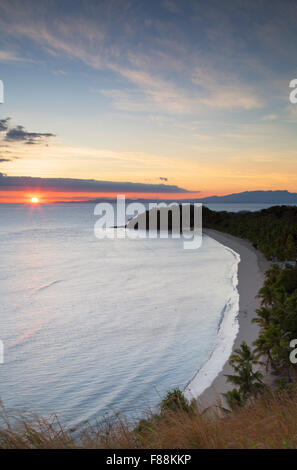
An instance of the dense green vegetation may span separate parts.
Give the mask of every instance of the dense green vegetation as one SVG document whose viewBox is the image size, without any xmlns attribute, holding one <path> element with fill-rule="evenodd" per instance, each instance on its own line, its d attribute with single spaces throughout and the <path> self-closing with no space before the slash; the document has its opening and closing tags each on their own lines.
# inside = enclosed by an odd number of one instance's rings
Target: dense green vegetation
<svg viewBox="0 0 297 470">
<path fill-rule="evenodd" d="M 253 351 L 243 342 L 230 358 L 229 362 L 234 370 L 234 374 L 226 376 L 228 381 L 234 384 L 236 388 L 224 394 L 230 407 L 243 406 L 252 398 L 265 391 L 265 387 L 262 381 L 263 375 L 255 366 L 262 364 L 273 374 L 282 377 L 276 381 L 281 388 L 291 386 L 296 380 L 296 364 L 292 363 L 291 358 L 292 348 L 291 341 L 297 339 L 297 266 L 288 265 L 283 268 L 275 263 L 266 273 L 266 278 L 263 286 L 260 290 L 258 296 L 261 300 L 261 306 L 256 311 L 256 316 L 252 321 L 258 324 L 260 328 L 258 337 L 254 343 Z"/>
<path fill-rule="evenodd" d="M 241 212 L 235 213 L 222 211 L 218 212 L 203 207 L 203 227 L 223 231 L 242 238 L 247 239 L 270 260 L 278 260 L 282 261 L 291 260 L 296 260 L 297 256 L 297 206 L 275 206 L 270 208 L 254 212 Z"/>
<path fill-rule="evenodd" d="M 261 251 L 269 260 L 290 261 L 297 259 L 297 206 L 286 206 L 274 206 L 270 208 L 254 212 L 244 211 L 235 213 L 224 211 L 213 211 L 204 206 L 202 208 L 202 224 L 204 228 L 210 228 L 231 234 L 235 236 L 249 240 L 255 248 Z M 190 228 L 193 229 L 194 225 L 194 206 L 191 204 L 190 217 Z M 172 231 L 172 213 L 169 209 L 168 214 L 168 228 Z M 149 215 L 150 211 L 146 211 L 146 229 L 150 227 Z M 157 218 L 157 229 L 160 230 L 160 215 L 158 211 Z M 182 228 L 182 212 L 180 209 L 180 225 Z"/>
<path fill-rule="evenodd" d="M 256 352 L 266 358 L 267 367 L 270 367 L 275 374 L 279 373 L 285 370 L 289 381 L 291 381 L 291 372 L 297 367 L 290 360 L 290 353 L 292 349 L 289 342 L 297 337 L 297 267 L 288 266 L 283 269 L 279 265 L 274 265 L 266 272 L 266 279 L 262 288 L 259 292 L 259 296 L 261 299 L 261 307 L 256 311 L 257 316 L 252 320 L 260 325 L 260 330 L 259 337 L 255 342 Z"/>
<path fill-rule="evenodd" d="M 285 385 L 292 382 L 292 378 L 295 374 L 296 365 L 291 363 L 290 356 L 291 351 L 290 342 L 297 337 L 297 266 L 275 264 L 267 271 L 265 282 L 258 295 L 261 300 L 261 306 L 256 312 L 256 317 L 252 320 L 260 326 L 259 336 L 255 342 L 253 352 L 245 343 L 230 357 L 230 363 L 234 370 L 234 375 L 227 376 L 227 380 L 237 387 L 224 395 L 230 406 L 239 405 L 244 405 L 248 400 L 264 390 L 261 373 L 256 369 L 260 360 L 264 362 L 271 372 L 282 377 L 281 383 Z M 297 206 L 275 206 L 267 209 L 255 212 L 215 212 L 203 206 L 203 227 L 222 231 L 248 240 L 270 260 L 279 261 L 297 261 Z"/>
</svg>

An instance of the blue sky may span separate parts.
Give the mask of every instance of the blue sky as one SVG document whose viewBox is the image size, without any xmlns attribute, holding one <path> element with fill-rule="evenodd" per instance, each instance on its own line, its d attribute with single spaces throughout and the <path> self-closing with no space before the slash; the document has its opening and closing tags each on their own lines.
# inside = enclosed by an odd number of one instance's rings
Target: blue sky
<svg viewBox="0 0 297 470">
<path fill-rule="evenodd" d="M 2 132 L 1 155 L 0 172 L 12 176 L 68 177 L 156 184 L 165 176 L 170 184 L 205 194 L 221 194 L 251 189 L 282 189 L 297 190 L 296 149 L 297 106 L 289 103 L 289 81 L 297 77 L 297 3 L 293 1 L 140 1 L 109 1 L 68 1 L 58 2 L 2 1 L 0 8 L 1 41 L 0 50 L 0 77 L 5 87 L 5 103 L 1 105 L 1 118 L 11 117 L 9 124 L 10 131 L 20 124 L 24 132 L 49 133 L 56 136 L 36 138 L 29 146 L 24 138 L 9 142 Z"/>
</svg>

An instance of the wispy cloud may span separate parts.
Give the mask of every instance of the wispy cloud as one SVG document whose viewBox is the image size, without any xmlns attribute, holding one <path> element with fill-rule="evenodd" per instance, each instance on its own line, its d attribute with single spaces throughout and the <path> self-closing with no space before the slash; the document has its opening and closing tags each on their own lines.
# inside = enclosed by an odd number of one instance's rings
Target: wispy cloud
<svg viewBox="0 0 297 470">
<path fill-rule="evenodd" d="M 204 96 L 200 100 L 205 104 L 221 108 L 240 108 L 249 109 L 258 108 L 263 106 L 263 101 L 258 97 L 256 92 L 243 82 L 233 73 L 227 73 L 221 69 L 215 69 L 212 67 L 199 66 L 194 69 L 192 76 L 192 81 L 201 88 Z"/>
<path fill-rule="evenodd" d="M 79 60 L 93 69 L 111 71 L 124 82 L 117 88 L 113 87 L 109 90 L 104 90 L 105 94 L 110 96 L 117 108 L 132 111 L 144 110 L 148 107 L 157 111 L 176 115 L 197 113 L 208 107 L 229 109 L 240 108 L 246 110 L 261 107 L 263 102 L 256 92 L 241 79 L 233 74 L 231 82 L 222 84 L 222 69 L 213 63 L 214 57 L 210 56 L 206 61 L 210 63 L 201 71 L 199 50 L 195 50 L 187 38 L 182 44 L 176 38 L 169 36 L 166 23 L 162 24 L 166 33 L 159 27 L 158 34 L 146 44 L 145 52 L 133 41 L 139 33 L 140 24 L 137 15 L 134 19 L 130 10 L 130 16 L 136 29 L 131 34 L 131 41 L 126 31 L 114 31 L 115 24 L 124 29 L 125 21 L 125 9 L 122 25 L 118 21 L 119 17 L 113 16 L 114 25 L 109 21 L 108 14 L 104 13 L 103 18 L 78 17 L 74 14 L 67 18 L 52 22 L 49 15 L 47 22 L 36 14 L 33 19 L 21 9 L 13 12 L 13 22 L 2 20 L 2 26 L 10 36 L 28 38 L 41 46 L 43 50 L 52 55 L 62 55 L 74 60 Z M 180 8 L 179 4 L 171 0 L 167 0 L 162 3 L 165 8 L 173 13 L 177 13 Z M 124 89 L 126 84 L 133 84 L 142 95 Z M 4 9 L 6 16 L 11 19 L 12 11 L 7 3 Z M 176 36 L 180 34 L 179 22 L 174 25 Z M 125 32 L 125 39 L 122 44 L 120 38 Z M 187 76 L 186 80 L 181 81 L 180 76 Z M 157 24 L 155 19 L 152 24 Z"/>
<path fill-rule="evenodd" d="M 23 62 L 34 63 L 37 61 L 30 58 L 28 58 L 21 56 L 14 52 L 9 50 L 0 50 L 0 62 Z"/>
</svg>

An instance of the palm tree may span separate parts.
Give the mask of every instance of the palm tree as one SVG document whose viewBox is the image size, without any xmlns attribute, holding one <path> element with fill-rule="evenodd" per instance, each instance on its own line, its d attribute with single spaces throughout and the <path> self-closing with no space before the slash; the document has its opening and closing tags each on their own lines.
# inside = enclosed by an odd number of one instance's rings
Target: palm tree
<svg viewBox="0 0 297 470">
<path fill-rule="evenodd" d="M 271 305 L 273 302 L 275 294 L 273 287 L 269 285 L 264 285 L 259 291 L 259 292 L 257 295 L 258 298 L 261 298 L 261 305 L 263 306 Z"/>
<path fill-rule="evenodd" d="M 256 310 L 257 315 L 258 316 L 252 319 L 252 323 L 256 323 L 260 326 L 259 327 L 264 329 L 268 327 L 270 325 L 271 321 L 271 309 L 270 309 L 266 307 L 262 307 Z"/>
<path fill-rule="evenodd" d="M 231 355 L 229 363 L 233 368 L 236 374 L 230 375 L 232 374 L 226 375 L 228 381 L 239 387 L 238 391 L 241 395 L 243 400 L 245 400 L 251 395 L 257 395 L 264 387 L 262 380 L 263 376 L 260 371 L 253 371 L 253 365 L 260 364 L 256 356 L 252 350 L 247 346 L 246 341 L 240 344 L 240 348 L 235 350 L 234 354 Z"/>
<path fill-rule="evenodd" d="M 235 407 L 242 406 L 245 404 L 245 400 L 243 399 L 242 394 L 235 388 L 223 394 L 224 398 L 225 397 L 228 404 L 231 409 L 234 409 Z"/>
</svg>

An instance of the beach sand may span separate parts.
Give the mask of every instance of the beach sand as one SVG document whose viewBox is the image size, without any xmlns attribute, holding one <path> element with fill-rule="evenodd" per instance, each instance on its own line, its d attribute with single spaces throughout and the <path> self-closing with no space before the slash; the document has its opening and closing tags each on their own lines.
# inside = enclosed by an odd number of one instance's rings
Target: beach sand
<svg viewBox="0 0 297 470">
<path fill-rule="evenodd" d="M 203 233 L 236 252 L 240 255 L 240 261 L 238 265 L 238 283 L 237 287 L 239 294 L 239 311 L 238 315 L 239 329 L 232 351 L 240 346 L 244 340 L 250 347 L 257 337 L 259 329 L 258 325 L 250 321 L 255 315 L 255 311 L 260 305 L 260 300 L 255 298 L 265 279 L 265 273 L 269 268 L 270 264 L 259 251 L 255 250 L 250 242 L 241 239 L 228 234 L 209 229 L 203 229 Z M 222 394 L 233 388 L 232 384 L 226 382 L 225 374 L 231 374 L 234 372 L 227 361 L 221 371 L 217 376 L 209 387 L 197 397 L 199 406 L 202 410 L 210 406 L 217 405 L 222 398 Z M 193 392 L 195 388 L 195 377 L 188 386 Z"/>
</svg>

